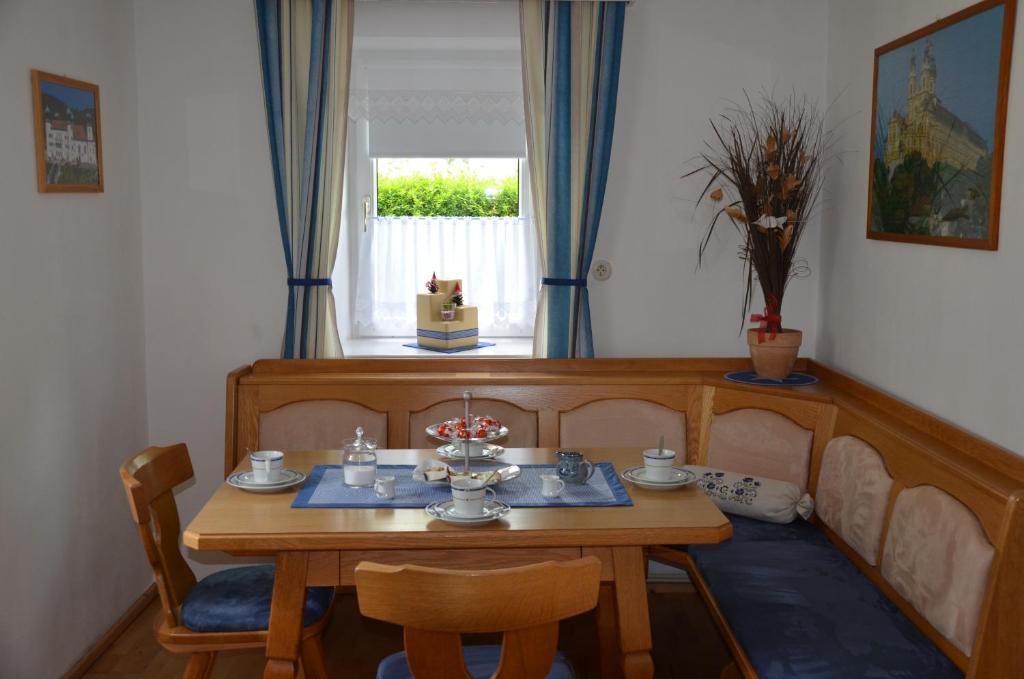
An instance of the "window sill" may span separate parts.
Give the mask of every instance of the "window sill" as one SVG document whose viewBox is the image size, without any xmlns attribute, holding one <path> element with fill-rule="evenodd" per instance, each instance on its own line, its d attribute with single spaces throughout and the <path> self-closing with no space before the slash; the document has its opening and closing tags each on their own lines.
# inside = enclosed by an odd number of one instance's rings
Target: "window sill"
<svg viewBox="0 0 1024 679">
<path fill-rule="evenodd" d="M 532 357 L 533 338 L 525 337 L 503 338 L 482 338 L 483 341 L 493 342 L 495 346 L 469 350 L 448 354 L 422 349 L 402 346 L 407 343 L 415 342 L 415 338 L 388 337 L 384 338 L 366 338 L 350 339 L 343 342 L 344 357 L 409 357 L 442 358 L 518 357 Z"/>
</svg>

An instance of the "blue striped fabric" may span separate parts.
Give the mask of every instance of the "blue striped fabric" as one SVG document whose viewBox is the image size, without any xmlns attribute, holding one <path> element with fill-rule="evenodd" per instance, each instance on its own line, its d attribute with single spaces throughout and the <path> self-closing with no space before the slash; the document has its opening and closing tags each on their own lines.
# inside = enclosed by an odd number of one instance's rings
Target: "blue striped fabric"
<svg viewBox="0 0 1024 679">
<path fill-rule="evenodd" d="M 341 356 L 341 351 L 330 279 L 335 263 L 340 227 L 354 0 L 254 0 L 258 34 L 276 205 L 287 270 L 287 313 L 282 358 L 316 358 Z"/>
<path fill-rule="evenodd" d="M 435 339 L 444 340 L 463 339 L 463 338 L 479 336 L 479 328 L 469 328 L 461 330 L 448 332 L 436 331 L 424 329 L 417 329 L 417 336 Z"/>
<path fill-rule="evenodd" d="M 573 2 L 569 0 L 521 0 L 521 25 L 527 142 L 544 280 L 535 330 L 535 355 L 543 357 L 593 357 L 594 348 L 586 277 L 592 264 L 607 179 L 615 117 L 625 9 L 625 2 Z"/>
</svg>

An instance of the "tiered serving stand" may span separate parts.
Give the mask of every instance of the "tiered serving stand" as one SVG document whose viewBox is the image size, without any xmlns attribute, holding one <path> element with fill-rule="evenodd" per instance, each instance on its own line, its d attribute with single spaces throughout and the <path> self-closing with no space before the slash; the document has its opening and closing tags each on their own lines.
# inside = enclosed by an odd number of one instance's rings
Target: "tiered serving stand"
<svg viewBox="0 0 1024 679">
<path fill-rule="evenodd" d="M 436 423 L 425 428 L 427 435 L 443 443 L 448 443 L 461 449 L 464 463 L 463 472 L 470 473 L 470 459 L 493 459 L 494 456 L 486 456 L 482 455 L 476 456 L 471 455 L 471 448 L 475 445 L 482 448 L 508 435 L 509 431 L 508 427 L 502 425 L 494 432 L 485 437 L 458 438 L 457 433 L 449 437 L 438 434 L 438 428 L 444 423 Z M 463 394 L 464 404 L 464 415 L 467 425 L 472 421 L 471 409 L 472 393 L 466 390 Z"/>
</svg>

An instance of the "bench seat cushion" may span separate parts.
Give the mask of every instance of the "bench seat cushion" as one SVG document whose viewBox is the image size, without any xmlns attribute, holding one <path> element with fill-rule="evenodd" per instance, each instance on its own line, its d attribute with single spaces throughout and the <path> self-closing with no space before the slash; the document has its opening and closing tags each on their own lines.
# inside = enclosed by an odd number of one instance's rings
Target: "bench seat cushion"
<svg viewBox="0 0 1024 679">
<path fill-rule="evenodd" d="M 797 519 L 788 524 L 777 524 L 740 516 L 728 514 L 727 517 L 732 525 L 733 533 L 731 540 L 728 544 L 755 541 L 779 541 L 800 540 L 811 543 L 830 544 L 827 537 L 822 533 L 811 523 L 802 519 Z M 687 545 L 672 545 L 671 548 L 683 551 L 688 551 L 693 548 Z"/>
<path fill-rule="evenodd" d="M 181 623 L 194 632 L 236 632 L 264 630 L 268 629 L 275 570 L 273 564 L 231 568 L 216 572 L 199 581 L 188 594 L 181 608 Z M 334 595 L 334 587 L 307 587 L 303 624 L 309 626 L 319 621 L 329 611 Z"/>
<path fill-rule="evenodd" d="M 734 519 L 734 540 L 715 546 L 690 546 L 689 552 L 727 621 L 761 679 L 833 679 L 851 677 L 962 679 L 963 675 L 832 543 L 818 539 L 786 539 L 774 541 L 736 538 L 743 533 Z"/>
</svg>

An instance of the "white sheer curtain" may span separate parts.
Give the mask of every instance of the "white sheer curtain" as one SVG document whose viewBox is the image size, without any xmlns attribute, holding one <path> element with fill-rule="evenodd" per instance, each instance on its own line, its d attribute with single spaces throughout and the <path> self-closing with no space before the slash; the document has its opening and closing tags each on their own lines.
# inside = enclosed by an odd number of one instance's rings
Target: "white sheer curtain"
<svg viewBox="0 0 1024 679">
<path fill-rule="evenodd" d="M 479 307 L 480 334 L 484 337 L 532 336 L 535 317 L 539 277 L 538 249 L 533 226 L 527 218 L 411 217 L 379 217 L 370 220 L 367 231 L 360 243 L 354 321 L 359 336 L 414 336 L 416 331 L 416 294 L 426 292 L 425 284 L 434 272 L 442 279 L 462 279 L 465 303 Z"/>
</svg>

